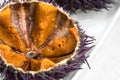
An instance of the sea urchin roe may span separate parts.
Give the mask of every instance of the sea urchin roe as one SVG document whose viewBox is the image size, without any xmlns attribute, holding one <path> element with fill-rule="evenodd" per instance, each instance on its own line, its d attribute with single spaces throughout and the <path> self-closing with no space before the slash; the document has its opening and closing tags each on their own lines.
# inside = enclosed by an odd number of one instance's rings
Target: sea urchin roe
<svg viewBox="0 0 120 80">
<path fill-rule="evenodd" d="M 56 64 L 65 59 L 70 57 L 73 53 L 76 47 L 78 39 L 78 32 L 71 19 L 67 18 L 69 17 L 55 7 L 48 4 L 42 2 L 38 3 L 37 2 L 29 3 L 30 2 L 22 3 L 17 2 L 17 3 L 9 5 L 1 11 L 0 12 L 0 57 L 1 57 L 6 61 L 6 65 L 7 64 L 14 66 L 13 68 L 20 68 L 24 70 L 22 71 L 36 71 L 45 70 L 55 66 Z"/>
<path fill-rule="evenodd" d="M 24 45 L 22 40 L 18 32 L 17 33 L 17 29 L 12 25 L 11 15 L 10 10 L 8 7 L 6 8 L 2 11 L 0 13 L 0 40 L 4 41 L 3 42 L 11 47 L 15 48 L 21 51 L 25 51 L 25 45 Z"/>
<path fill-rule="evenodd" d="M 0 56 L 4 57 L 4 59 L 5 59 L 7 63 L 11 64 L 18 68 L 20 68 L 20 67 L 25 70 L 29 69 L 28 68 L 29 62 L 28 60 L 24 55 L 18 54 L 14 52 L 12 52 L 10 47 L 5 45 L 0 45 Z M 27 65 L 26 63 L 27 61 Z M 2 52 L 1 53 L 1 51 L 2 51 Z"/>
<path fill-rule="evenodd" d="M 0 44 L 0 55 L 5 52 L 6 53 L 10 52 L 11 50 L 11 49 L 8 45 L 4 45 Z"/>
<path fill-rule="evenodd" d="M 36 71 L 40 70 L 41 61 L 40 63 L 41 60 L 38 60 L 32 59 L 30 60 L 31 64 L 30 62 L 30 67 L 32 71 Z"/>
<path fill-rule="evenodd" d="M 46 58 L 44 58 L 41 62 L 40 70 L 41 69 L 49 69 L 47 68 L 51 67 L 55 66 L 55 63 L 50 60 Z"/>
<path fill-rule="evenodd" d="M 73 53 L 69 53 L 71 54 L 61 56 L 59 57 L 54 57 L 50 58 L 49 56 L 49 59 L 56 63 L 57 63 L 65 59 L 70 58 L 71 55 L 73 55 Z"/>
<path fill-rule="evenodd" d="M 31 36 L 34 41 L 35 45 L 39 47 L 41 45 L 46 41 L 52 32 L 55 28 L 56 20 L 57 12 L 57 8 L 56 8 L 52 6 L 41 3 L 42 4 L 38 4 L 36 7 L 35 12 L 34 14 L 36 15 L 33 17 L 33 21 L 32 34 Z"/>
<path fill-rule="evenodd" d="M 69 54 L 71 52 L 75 49 L 77 41 L 76 40 L 72 34 L 70 34 L 70 35 L 66 37 L 57 38 L 53 39 L 45 48 L 44 47 L 41 53 L 42 54 L 47 57 L 57 57 Z"/>
<path fill-rule="evenodd" d="M 74 35 L 75 39 L 78 40 L 78 31 L 76 27 L 72 27 L 74 28 L 70 28 L 70 32 Z"/>
<path fill-rule="evenodd" d="M 1 45 L 0 43 L 0 56 L 4 57 L 4 59 L 5 59 L 7 63 L 11 64 L 17 68 L 21 68 L 25 71 L 32 70 L 33 71 L 37 71 L 41 69 L 49 69 L 47 68 L 52 67 L 56 64 L 53 62 L 49 59 L 45 58 L 45 59 L 38 60 L 34 59 L 29 59 L 25 56 L 24 55 L 13 52 L 12 52 L 10 47 L 6 45 Z"/>
</svg>

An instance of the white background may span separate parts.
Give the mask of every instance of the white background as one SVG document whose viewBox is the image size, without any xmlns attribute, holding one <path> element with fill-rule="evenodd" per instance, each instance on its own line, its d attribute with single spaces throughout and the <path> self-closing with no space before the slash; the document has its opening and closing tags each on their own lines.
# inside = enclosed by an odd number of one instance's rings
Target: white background
<svg viewBox="0 0 120 80">
<path fill-rule="evenodd" d="M 99 47 L 95 55 L 89 63 L 91 67 L 91 70 L 87 69 L 89 68 L 84 68 L 84 69 L 77 79 L 75 80 L 120 80 L 120 15 L 119 18 L 112 29 L 108 35 L 105 39 L 103 43 L 102 42 L 102 46 Z"/>
<path fill-rule="evenodd" d="M 103 10 L 100 12 L 89 12 L 88 10 L 87 17 L 86 16 L 82 14 L 82 19 L 80 19 L 77 17 L 80 22 L 85 24 L 82 25 L 92 28 L 90 29 L 89 29 L 85 27 L 82 27 L 89 30 L 87 31 L 91 34 L 94 34 L 97 39 L 96 47 L 97 45 L 96 51 L 95 52 L 93 48 L 93 53 L 91 52 L 92 57 L 90 58 L 92 59 L 88 60 L 91 67 L 91 71 L 88 67 L 84 67 L 84 69 L 77 72 L 75 76 L 71 79 L 74 80 L 120 80 L 120 7 L 120 1 L 118 0 L 117 0 L 117 4 L 116 2 L 113 8 L 112 8 L 108 11 L 107 12 Z M 91 15 L 91 13 L 93 14 L 95 15 Z M 93 26 L 95 27 L 90 27 Z M 86 21 L 86 25 L 85 23 Z M 101 41 L 102 39 L 102 43 Z"/>
</svg>

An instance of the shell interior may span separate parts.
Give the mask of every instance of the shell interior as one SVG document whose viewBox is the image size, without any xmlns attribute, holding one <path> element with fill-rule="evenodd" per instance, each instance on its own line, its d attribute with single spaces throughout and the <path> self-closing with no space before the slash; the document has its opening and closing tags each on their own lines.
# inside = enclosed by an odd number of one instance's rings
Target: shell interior
<svg viewBox="0 0 120 80">
<path fill-rule="evenodd" d="M 26 2 L 20 3 L 22 2 L 15 2 L 17 3 L 12 3 L 6 6 L 0 13 L 0 55 L 5 61 L 7 65 L 11 65 L 21 70 L 21 68 L 24 72 L 31 71 L 35 72 L 40 71 L 46 70 L 55 66 L 56 65 L 65 64 L 66 60 L 73 57 L 77 48 L 79 41 L 79 36 L 77 27 L 75 26 L 73 21 L 64 13 L 55 7 L 49 4 L 42 2 Z"/>
<path fill-rule="evenodd" d="M 80 69 L 80 66 L 85 62 L 86 58 L 85 54 L 94 46 L 89 46 L 90 43 L 91 45 L 94 41 L 95 40 L 91 37 L 87 36 L 83 30 L 64 12 L 62 10 L 47 3 L 35 1 L 30 2 L 26 1 L 28 2 L 12 2 L 4 6 L 0 11 L 0 72 L 5 76 L 5 80 L 8 80 L 12 78 L 14 80 L 44 80 L 56 80 L 65 77 L 69 72 Z"/>
</svg>

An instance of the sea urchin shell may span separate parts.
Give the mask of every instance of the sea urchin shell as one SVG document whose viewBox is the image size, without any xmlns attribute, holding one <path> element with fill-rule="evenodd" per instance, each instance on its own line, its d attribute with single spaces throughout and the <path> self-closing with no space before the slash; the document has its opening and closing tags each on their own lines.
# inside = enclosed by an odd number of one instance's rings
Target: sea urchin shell
<svg viewBox="0 0 120 80">
<path fill-rule="evenodd" d="M 92 44 L 94 39 L 86 35 L 82 29 L 81 30 L 77 24 L 69 17 L 62 11 L 59 9 L 49 4 L 42 2 L 31 2 L 26 1 L 28 2 L 14 2 L 10 3 L 3 8 L 1 9 L 0 14 L 0 73 L 4 76 L 5 80 L 11 80 L 9 79 L 16 80 L 57 80 L 66 76 L 69 72 L 80 69 L 81 64 L 83 64 L 86 58 L 85 53 L 90 50 L 93 46 L 89 46 L 89 44 Z"/>
<path fill-rule="evenodd" d="M 53 3 L 55 5 L 60 5 L 58 6 L 63 7 L 63 9 L 68 11 L 73 12 L 77 10 L 78 9 L 80 9 L 84 11 L 88 9 L 95 10 L 99 10 L 103 8 L 108 8 L 109 6 L 108 5 L 114 2 L 111 0 L 41 0 L 46 2 Z"/>
</svg>

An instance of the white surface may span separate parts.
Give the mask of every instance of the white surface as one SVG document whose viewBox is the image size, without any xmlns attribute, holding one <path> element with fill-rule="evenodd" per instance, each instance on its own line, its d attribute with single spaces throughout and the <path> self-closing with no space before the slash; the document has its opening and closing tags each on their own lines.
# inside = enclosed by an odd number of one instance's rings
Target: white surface
<svg viewBox="0 0 120 80">
<path fill-rule="evenodd" d="M 96 53 L 97 53 L 93 58 L 91 61 L 92 62 L 89 62 L 92 68 L 90 71 L 88 68 L 84 69 L 80 75 L 76 80 L 120 80 L 120 16 L 119 18 L 115 24 L 112 30 L 108 36 L 106 38 L 102 45 L 98 50 Z"/>
<path fill-rule="evenodd" d="M 120 80 L 120 48 L 120 35 L 120 13 L 119 2 L 115 7 L 110 10 L 109 13 L 104 11 L 105 12 L 98 13 L 95 15 L 89 17 L 93 17 L 92 20 L 88 17 L 83 17 L 85 22 L 88 21 L 88 22 L 95 21 L 96 19 L 97 24 L 93 24 L 92 26 L 96 26 L 98 28 L 90 28 L 93 30 L 90 31 L 90 30 L 91 29 L 87 28 L 90 33 L 94 34 L 97 39 L 96 44 L 97 48 L 91 52 L 92 57 L 89 57 L 92 59 L 88 60 L 90 65 L 92 69 L 90 70 L 89 71 L 88 67 L 84 67 L 84 69 L 83 70 L 79 70 L 76 74 L 72 79 L 73 80 Z M 87 23 L 87 25 L 91 25 L 91 23 Z M 88 20 L 90 19 L 91 21 Z M 98 18 L 95 18 L 96 17 Z"/>
</svg>

